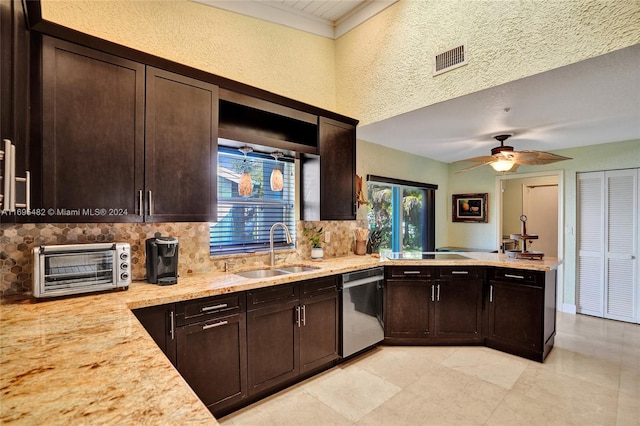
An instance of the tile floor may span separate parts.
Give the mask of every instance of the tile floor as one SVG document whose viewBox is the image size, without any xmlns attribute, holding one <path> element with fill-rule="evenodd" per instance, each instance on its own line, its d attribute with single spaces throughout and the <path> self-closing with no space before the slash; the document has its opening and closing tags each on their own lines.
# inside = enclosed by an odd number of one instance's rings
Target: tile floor
<svg viewBox="0 0 640 426">
<path fill-rule="evenodd" d="M 640 326 L 585 316 L 558 313 L 555 347 L 543 364 L 482 347 L 380 347 L 221 419 L 222 426 L 265 425 L 584 425 L 640 425 Z"/>
</svg>

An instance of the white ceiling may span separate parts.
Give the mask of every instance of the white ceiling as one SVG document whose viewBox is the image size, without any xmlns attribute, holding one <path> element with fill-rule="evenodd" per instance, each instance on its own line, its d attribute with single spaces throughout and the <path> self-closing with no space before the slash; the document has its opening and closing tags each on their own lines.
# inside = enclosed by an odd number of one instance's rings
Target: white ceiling
<svg viewBox="0 0 640 426">
<path fill-rule="evenodd" d="M 537 150 L 546 151 L 628 140 L 640 139 L 640 45 L 636 45 L 618 51 L 433 105 L 358 128 L 358 138 L 447 163 L 467 158 L 490 154 L 490 149 L 500 144 L 491 137 L 501 133 L 514 133 L 506 144 L 513 146 L 515 150 Z"/>
<path fill-rule="evenodd" d="M 191 0 L 199 3 L 272 22 L 308 32 L 330 38 L 337 38 L 399 0 Z"/>
</svg>

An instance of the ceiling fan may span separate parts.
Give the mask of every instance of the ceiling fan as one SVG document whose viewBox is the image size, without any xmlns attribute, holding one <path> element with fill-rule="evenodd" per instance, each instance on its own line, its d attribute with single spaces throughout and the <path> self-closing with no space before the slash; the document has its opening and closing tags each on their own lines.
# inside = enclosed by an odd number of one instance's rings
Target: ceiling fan
<svg viewBox="0 0 640 426">
<path fill-rule="evenodd" d="M 457 171 L 455 172 L 458 173 L 474 169 L 486 165 L 490 165 L 494 170 L 499 172 L 516 171 L 519 165 L 542 165 L 570 159 L 570 158 L 546 152 L 533 150 L 515 151 L 513 147 L 504 145 L 504 141 L 514 135 L 512 134 L 500 134 L 493 137 L 500 142 L 500 146 L 491 149 L 491 155 L 477 157 L 455 161 L 458 162 L 472 162 L 479 163 Z"/>
</svg>

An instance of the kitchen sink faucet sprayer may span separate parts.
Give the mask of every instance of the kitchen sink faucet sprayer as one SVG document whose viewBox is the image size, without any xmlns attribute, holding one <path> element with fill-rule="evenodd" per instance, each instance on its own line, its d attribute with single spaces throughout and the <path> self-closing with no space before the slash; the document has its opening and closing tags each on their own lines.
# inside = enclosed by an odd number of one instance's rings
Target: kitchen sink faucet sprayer
<svg viewBox="0 0 640 426">
<path fill-rule="evenodd" d="M 274 231 L 276 227 L 281 226 L 284 230 L 286 235 L 287 243 L 292 245 L 293 241 L 288 228 L 284 223 L 278 222 L 271 226 L 270 232 L 270 266 L 275 266 L 275 262 L 274 239 Z"/>
</svg>

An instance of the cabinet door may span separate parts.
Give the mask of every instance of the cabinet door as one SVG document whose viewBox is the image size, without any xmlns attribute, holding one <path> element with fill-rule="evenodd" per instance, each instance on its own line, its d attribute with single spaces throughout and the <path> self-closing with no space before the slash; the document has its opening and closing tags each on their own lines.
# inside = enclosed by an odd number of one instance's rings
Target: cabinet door
<svg viewBox="0 0 640 426">
<path fill-rule="evenodd" d="M 300 365 L 301 373 L 315 369 L 338 359 L 339 331 L 339 309 L 338 294 L 335 290 L 333 293 L 326 294 L 301 300 L 300 305 L 301 310 L 300 339 Z"/>
<path fill-rule="evenodd" d="M 49 222 L 133 222 L 143 220 L 137 213 L 138 204 L 137 190 L 142 188 L 143 179 L 144 127 L 144 88 L 145 71 L 143 65 L 49 37 L 43 37 L 42 66 L 42 180 L 42 207 L 53 210 L 56 214 L 46 216 Z"/>
<path fill-rule="evenodd" d="M 435 323 L 435 337 L 446 339 L 458 339 L 467 341 L 482 340 L 482 300 L 483 280 L 479 270 L 469 270 L 465 268 L 460 268 L 454 272 L 464 274 L 458 277 L 454 275 L 442 274 L 436 284 Z"/>
<path fill-rule="evenodd" d="M 385 286 L 385 321 L 385 337 L 392 338 L 426 338 L 433 335 L 432 325 L 433 305 L 431 300 L 433 288 L 430 281 L 416 280 L 387 280 Z"/>
<path fill-rule="evenodd" d="M 530 351 L 542 351 L 542 345 L 544 297 L 542 288 L 536 286 L 519 283 L 503 281 L 490 280 L 488 332 L 487 341 L 490 347 L 492 343 L 514 348 L 519 348 Z"/>
<path fill-rule="evenodd" d="M 299 318 L 298 309 L 298 301 L 297 300 L 247 312 L 248 366 L 249 395 L 254 395 L 295 378 L 299 373 L 299 328 L 297 324 Z"/>
<path fill-rule="evenodd" d="M 171 362 L 175 365 L 175 356 L 176 348 L 174 331 L 175 319 L 175 312 L 173 303 L 166 305 L 154 306 L 133 310 L 134 315 L 143 326 L 158 346 L 165 354 Z"/>
<path fill-rule="evenodd" d="M 152 222 L 181 221 L 203 222 L 215 220 L 217 186 L 216 182 L 218 97 L 217 86 L 147 66 L 147 83 L 145 141 L 145 176 L 146 220 Z"/>
<path fill-rule="evenodd" d="M 319 122 L 320 183 L 320 220 L 355 220 L 356 216 L 355 197 L 355 179 L 356 133 L 355 126 L 326 118 L 320 117 Z"/>
<path fill-rule="evenodd" d="M 247 396 L 247 386 L 246 317 L 244 313 L 176 328 L 177 352 L 177 369 L 189 385 L 203 402 L 215 414 L 218 410 L 238 402 Z"/>
</svg>

